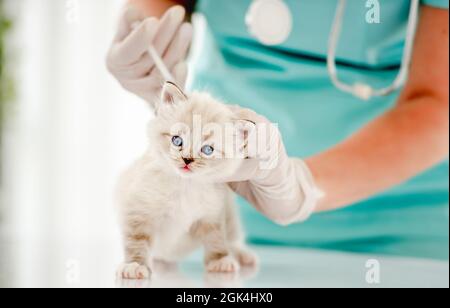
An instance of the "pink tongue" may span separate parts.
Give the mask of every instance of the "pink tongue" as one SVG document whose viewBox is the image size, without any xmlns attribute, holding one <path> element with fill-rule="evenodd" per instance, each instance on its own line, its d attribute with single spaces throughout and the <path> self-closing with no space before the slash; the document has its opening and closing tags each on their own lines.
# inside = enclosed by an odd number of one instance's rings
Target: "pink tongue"
<svg viewBox="0 0 450 308">
<path fill-rule="evenodd" d="M 189 171 L 190 171 L 189 165 L 188 167 L 187 164 L 184 168 L 184 170 Z"/>
</svg>

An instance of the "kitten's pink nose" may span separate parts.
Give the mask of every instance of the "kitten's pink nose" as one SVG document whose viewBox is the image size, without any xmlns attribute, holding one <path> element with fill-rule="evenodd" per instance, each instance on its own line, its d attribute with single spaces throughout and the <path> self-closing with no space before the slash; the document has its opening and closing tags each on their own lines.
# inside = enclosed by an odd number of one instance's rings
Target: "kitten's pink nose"
<svg viewBox="0 0 450 308">
<path fill-rule="evenodd" d="M 190 158 L 183 158 L 184 163 L 188 166 L 189 165 L 193 162 L 194 162 L 194 159 Z"/>
</svg>

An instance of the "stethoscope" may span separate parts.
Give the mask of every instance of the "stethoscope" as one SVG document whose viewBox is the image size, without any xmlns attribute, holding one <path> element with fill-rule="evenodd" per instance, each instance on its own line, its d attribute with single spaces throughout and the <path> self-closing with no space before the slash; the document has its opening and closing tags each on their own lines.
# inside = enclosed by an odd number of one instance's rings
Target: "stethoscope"
<svg viewBox="0 0 450 308">
<path fill-rule="evenodd" d="M 335 87 L 344 92 L 349 93 L 363 100 L 368 100 L 373 97 L 385 96 L 390 94 L 402 87 L 407 78 L 412 55 L 414 39 L 418 19 L 420 0 L 411 0 L 411 3 L 405 41 L 405 44 L 399 73 L 391 85 L 384 88 L 374 89 L 370 85 L 359 82 L 353 84 L 347 84 L 339 79 L 336 64 L 336 51 L 341 33 L 346 5 L 347 0 L 339 0 L 336 11 L 328 43 L 327 64 L 328 73 L 332 82 Z M 293 23 L 293 19 L 292 14 L 289 8 L 283 0 L 253 0 L 248 10 L 246 17 L 246 22 L 249 32 L 264 45 L 280 45 L 288 39 L 292 31 Z"/>
</svg>

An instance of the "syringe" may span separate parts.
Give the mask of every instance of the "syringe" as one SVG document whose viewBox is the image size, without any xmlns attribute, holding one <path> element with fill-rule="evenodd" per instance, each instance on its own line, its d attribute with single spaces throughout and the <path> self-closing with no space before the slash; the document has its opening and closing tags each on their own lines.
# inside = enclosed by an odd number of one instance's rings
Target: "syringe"
<svg viewBox="0 0 450 308">
<path fill-rule="evenodd" d="M 156 67 L 160 72 L 165 80 L 165 81 L 169 81 L 176 84 L 176 82 L 173 76 L 161 58 L 156 50 L 153 45 L 151 45 L 148 50 L 150 55 L 152 58 Z"/>
</svg>

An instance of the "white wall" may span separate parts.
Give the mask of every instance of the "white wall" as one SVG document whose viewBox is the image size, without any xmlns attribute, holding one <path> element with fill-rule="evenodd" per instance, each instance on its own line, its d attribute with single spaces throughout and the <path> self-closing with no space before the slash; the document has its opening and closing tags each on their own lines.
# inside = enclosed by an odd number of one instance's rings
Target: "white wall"
<svg viewBox="0 0 450 308">
<path fill-rule="evenodd" d="M 102 270 L 113 273 L 113 266 L 121 261 L 120 235 L 113 204 L 114 186 L 121 171 L 146 148 L 146 125 L 151 116 L 146 104 L 123 90 L 105 69 L 105 57 L 116 26 L 117 18 L 124 0 L 6 0 L 9 12 L 14 16 L 15 24 L 9 45 L 12 57 L 8 64 L 17 78 L 17 99 L 9 113 L 3 138 L 2 185 L 0 195 L 3 207 L 7 209 L 7 221 L 0 221 L 0 244 L 7 242 L 10 251 L 0 250 L 0 266 L 14 273 L 10 285 L 24 286 L 51 285 L 55 283 L 68 283 L 65 273 L 75 263 L 80 263 L 82 276 L 108 280 L 113 277 L 92 274 Z"/>
<path fill-rule="evenodd" d="M 17 76 L 18 96 L 13 109 L 8 116 L 4 148 L 4 188 L 3 201 L 9 213 L 10 223 L 9 230 L 24 237 L 50 238 L 54 236 L 79 238 L 86 237 L 111 238 L 115 236 L 116 226 L 113 208 L 112 192 L 119 171 L 145 149 L 145 127 L 150 115 L 146 105 L 121 89 L 107 72 L 104 65 L 105 57 L 115 26 L 122 0 L 9 0 L 9 8 L 16 19 L 11 46 L 14 52 L 13 68 Z"/>
</svg>

